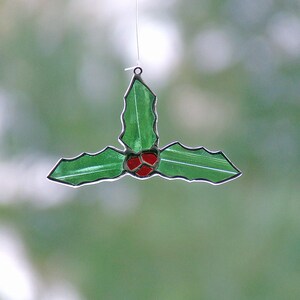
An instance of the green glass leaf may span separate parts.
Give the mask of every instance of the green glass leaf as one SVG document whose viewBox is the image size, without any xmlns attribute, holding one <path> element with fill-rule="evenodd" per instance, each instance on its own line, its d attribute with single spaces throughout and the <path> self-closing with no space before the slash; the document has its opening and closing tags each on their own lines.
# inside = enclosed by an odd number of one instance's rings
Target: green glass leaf
<svg viewBox="0 0 300 300">
<path fill-rule="evenodd" d="M 122 115 L 123 131 L 119 138 L 122 143 L 136 153 L 149 149 L 157 145 L 158 140 L 158 136 L 156 132 L 156 118 L 155 107 L 156 97 L 153 93 L 143 82 L 139 74 L 134 76 L 125 97 L 125 107 Z"/>
<path fill-rule="evenodd" d="M 95 154 L 90 154 L 84 153 L 76 158 L 70 159 L 61 159 L 54 168 L 51 172 L 48 177 L 50 179 L 61 183 L 68 184 L 73 186 L 77 186 L 85 184 L 97 182 L 103 180 L 109 179 L 113 179 L 118 177 L 124 173 L 123 165 L 125 157 L 124 154 L 110 147 L 106 147 L 103 151 Z"/>
<path fill-rule="evenodd" d="M 188 148 L 177 142 L 167 146 L 161 150 L 160 157 L 160 161 L 157 172 L 161 175 L 170 178 L 181 178 L 190 181 L 206 181 L 211 183 L 218 184 L 232 179 L 242 174 L 227 158 L 222 152 L 211 153 L 203 147 L 197 148 Z"/>
</svg>

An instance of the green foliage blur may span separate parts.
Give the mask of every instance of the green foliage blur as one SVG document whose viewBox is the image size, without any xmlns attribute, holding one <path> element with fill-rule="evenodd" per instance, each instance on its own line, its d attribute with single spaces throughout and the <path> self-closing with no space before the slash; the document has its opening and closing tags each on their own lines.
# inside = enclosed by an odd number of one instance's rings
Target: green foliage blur
<svg viewBox="0 0 300 300">
<path fill-rule="evenodd" d="M 203 183 L 189 183 L 177 180 L 169 181 L 156 177 L 142 182 L 129 176 L 115 182 L 106 182 L 77 189 L 61 186 L 46 180 L 46 176 L 60 157 L 73 157 L 83 152 L 97 152 L 109 145 L 122 149 L 117 139 L 121 129 L 120 115 L 123 108 L 123 97 L 132 75 L 123 69 L 135 63 L 134 34 L 134 1 L 115 1 L 1 0 L 0 6 L 0 227 L 12 228 L 24 245 L 29 263 L 42 284 L 31 298 L 15 298 L 22 300 L 47 299 L 42 296 L 53 281 L 67 282 L 77 294 L 63 299 L 148 300 L 221 300 L 300 299 L 300 192 L 298 180 L 300 165 L 300 2 L 296 0 L 282 1 L 239 0 L 161 1 L 141 1 L 140 23 L 161 24 L 161 31 L 166 24 L 172 24 L 178 38 L 164 60 L 164 67 L 152 63 L 162 59 L 147 49 L 149 63 L 144 66 L 143 79 L 158 96 L 158 126 L 161 147 L 176 140 L 188 146 L 204 146 L 211 150 L 222 150 L 243 172 L 242 177 L 225 185 L 215 186 Z M 164 47 L 154 37 L 153 44 Z M 141 31 L 142 38 L 147 41 L 147 36 Z"/>
</svg>

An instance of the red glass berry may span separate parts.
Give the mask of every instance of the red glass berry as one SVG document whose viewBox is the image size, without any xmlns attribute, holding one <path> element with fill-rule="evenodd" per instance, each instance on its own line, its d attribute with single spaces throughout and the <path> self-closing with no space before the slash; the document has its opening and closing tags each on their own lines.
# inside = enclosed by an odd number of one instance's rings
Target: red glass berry
<svg viewBox="0 0 300 300">
<path fill-rule="evenodd" d="M 136 169 L 142 164 L 140 158 L 138 156 L 134 156 L 130 158 L 127 161 L 127 166 L 130 171 L 132 171 Z"/>
<path fill-rule="evenodd" d="M 158 159 L 157 155 L 153 153 L 144 153 L 140 156 L 142 156 L 142 160 L 147 163 L 153 166 L 154 165 L 155 165 Z"/>
<path fill-rule="evenodd" d="M 153 172 L 153 168 L 150 167 L 146 165 L 142 165 L 142 167 L 136 172 L 136 176 L 137 175 L 140 177 L 146 177 L 152 173 Z"/>
</svg>

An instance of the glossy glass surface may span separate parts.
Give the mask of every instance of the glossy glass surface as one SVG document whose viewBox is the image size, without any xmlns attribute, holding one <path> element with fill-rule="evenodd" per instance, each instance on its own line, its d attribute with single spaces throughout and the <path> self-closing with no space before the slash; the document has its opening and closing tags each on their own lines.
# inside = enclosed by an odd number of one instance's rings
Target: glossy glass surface
<svg viewBox="0 0 300 300">
<path fill-rule="evenodd" d="M 113 179 L 123 174 L 124 173 L 123 166 L 125 156 L 121 153 L 112 148 L 108 147 L 100 153 L 93 155 L 85 153 L 78 157 L 70 160 L 66 159 L 61 159 L 47 178 L 66 184 L 77 186 L 87 183 L 90 183 L 106 179 Z"/>
<path fill-rule="evenodd" d="M 161 150 L 158 149 L 158 136 L 156 130 L 156 126 L 157 118 L 155 108 L 156 97 L 153 93 L 141 79 L 141 75 L 135 72 L 127 92 L 124 97 L 125 101 L 125 106 L 122 116 L 123 130 L 119 138 L 121 142 L 125 145 L 125 150 L 123 151 L 108 147 L 100 153 L 93 155 L 85 153 L 73 159 L 61 159 L 47 178 L 55 181 L 75 186 L 106 180 L 116 179 L 122 175 L 128 173 L 140 179 L 144 179 L 156 174 L 169 178 L 176 178 L 185 179 L 189 181 L 205 181 L 216 184 L 224 182 L 239 176 L 241 173 L 226 157 L 222 152 L 213 153 L 203 148 L 189 148 L 184 146 L 177 142 L 167 146 Z"/>
<path fill-rule="evenodd" d="M 217 184 L 234 178 L 240 175 L 240 171 L 234 167 L 232 163 L 228 160 L 222 152 L 213 153 L 209 152 L 202 147 L 193 149 L 185 147 L 179 143 L 174 143 L 161 151 L 160 156 L 160 162 L 158 168 L 158 172 L 162 175 L 171 178 L 182 178 L 191 181 L 195 180 L 212 182 Z"/>
<path fill-rule="evenodd" d="M 155 105 L 156 97 L 146 85 L 141 80 L 140 76 L 135 75 L 125 97 L 125 107 L 122 118 L 124 129 L 120 136 L 120 140 L 129 148 L 136 153 L 152 148 L 157 143 L 158 137 L 155 130 L 156 115 L 155 114 Z"/>
<path fill-rule="evenodd" d="M 156 170 L 159 160 L 158 153 L 150 152 L 144 152 L 146 153 L 141 153 L 137 155 L 135 154 L 129 154 L 129 155 L 126 159 L 124 164 L 124 168 L 131 174 L 140 178 L 144 178 L 148 177 Z"/>
</svg>

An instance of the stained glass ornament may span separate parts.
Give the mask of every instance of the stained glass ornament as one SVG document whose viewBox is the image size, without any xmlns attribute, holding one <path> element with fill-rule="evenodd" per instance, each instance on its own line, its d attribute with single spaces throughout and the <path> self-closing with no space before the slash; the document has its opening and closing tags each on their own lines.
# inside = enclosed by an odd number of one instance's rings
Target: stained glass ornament
<svg viewBox="0 0 300 300">
<path fill-rule="evenodd" d="M 134 74 L 128 89 L 124 97 L 124 109 L 121 116 L 122 126 L 122 131 L 119 137 L 120 143 L 124 146 L 124 150 L 120 150 L 109 146 L 103 150 L 95 154 L 83 153 L 75 158 L 69 159 L 62 158 L 48 175 L 48 179 L 64 184 L 76 187 L 82 185 L 95 183 L 107 180 L 113 180 L 118 179 L 125 175 L 130 175 L 139 179 L 146 179 L 157 175 L 169 179 L 183 179 L 190 182 L 206 182 L 214 184 L 220 184 L 239 177 L 241 173 L 227 157 L 221 151 L 215 152 L 211 152 L 203 147 L 193 148 L 187 147 L 178 142 L 171 143 L 163 148 L 158 148 L 158 141 L 156 105 L 156 96 L 144 82 L 141 77 L 142 69 L 138 67 L 134 69 Z"/>
</svg>

